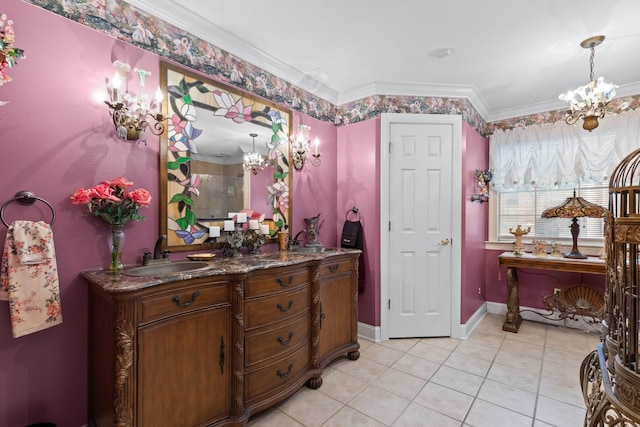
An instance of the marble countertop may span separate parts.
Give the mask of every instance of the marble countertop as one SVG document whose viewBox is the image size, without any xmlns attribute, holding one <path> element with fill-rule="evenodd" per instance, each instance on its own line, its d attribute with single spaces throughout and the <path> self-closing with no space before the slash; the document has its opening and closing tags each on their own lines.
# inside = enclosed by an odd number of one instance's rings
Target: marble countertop
<svg viewBox="0 0 640 427">
<path fill-rule="evenodd" d="M 121 273 L 114 273 L 108 270 L 100 269 L 93 269 L 81 271 L 81 276 L 91 283 L 100 287 L 105 291 L 114 293 L 121 292 L 130 292 L 162 284 L 202 277 L 231 274 L 240 274 L 259 269 L 267 269 L 287 266 L 315 260 L 320 261 L 330 257 L 348 254 L 358 254 L 362 251 L 355 249 L 347 249 L 341 248 L 327 250 L 317 253 L 303 253 L 287 251 L 277 251 L 258 254 L 245 255 L 238 258 L 223 257 L 219 255 L 210 261 L 212 267 L 206 270 L 192 271 L 160 276 L 135 276 L 127 275 L 127 271 L 140 265 L 126 266 Z M 171 262 L 187 261 L 175 259 Z"/>
</svg>

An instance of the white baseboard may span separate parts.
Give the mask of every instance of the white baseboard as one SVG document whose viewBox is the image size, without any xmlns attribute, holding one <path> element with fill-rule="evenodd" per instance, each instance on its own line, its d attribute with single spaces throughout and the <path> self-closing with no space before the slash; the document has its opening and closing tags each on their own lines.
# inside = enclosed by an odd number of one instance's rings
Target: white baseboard
<svg viewBox="0 0 640 427">
<path fill-rule="evenodd" d="M 571 319 L 559 320 L 558 315 L 560 314 L 556 312 L 549 316 L 549 310 L 547 310 L 520 306 L 520 314 L 524 320 L 571 328 L 592 332 L 600 332 L 600 325 L 588 322 L 588 321 L 581 317 L 576 320 Z M 505 303 L 490 302 L 486 302 L 487 310 L 488 313 L 502 315 L 506 315 L 507 311 L 507 307 Z M 548 316 L 543 318 L 542 314 Z"/>
<path fill-rule="evenodd" d="M 476 311 L 465 324 L 452 325 L 450 338 L 456 338 L 465 339 L 470 335 L 487 313 L 487 303 L 483 303 Z M 381 342 L 381 327 L 358 322 L 358 336 L 370 340 L 377 342 Z M 505 309 L 504 313 L 506 313 L 506 305 Z"/>
<path fill-rule="evenodd" d="M 380 326 L 375 326 L 359 322 L 358 321 L 358 336 L 363 338 L 377 342 L 381 342 L 381 335 Z"/>
</svg>

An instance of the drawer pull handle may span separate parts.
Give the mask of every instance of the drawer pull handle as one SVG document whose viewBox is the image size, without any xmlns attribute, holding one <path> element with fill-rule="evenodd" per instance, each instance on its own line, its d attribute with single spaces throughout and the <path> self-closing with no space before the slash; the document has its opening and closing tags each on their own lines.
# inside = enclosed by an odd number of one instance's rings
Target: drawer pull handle
<svg viewBox="0 0 640 427">
<path fill-rule="evenodd" d="M 284 283 L 286 282 L 281 278 L 277 278 L 276 280 L 280 285 L 282 287 L 287 287 L 292 284 L 292 282 L 294 277 L 292 274 L 289 278 L 288 283 Z"/>
<path fill-rule="evenodd" d="M 284 346 L 288 345 L 290 341 L 294 334 L 293 332 L 290 332 L 287 341 L 283 340 L 281 336 L 278 337 L 277 340 L 280 344 Z"/>
<path fill-rule="evenodd" d="M 334 273 L 338 270 L 339 266 L 339 264 L 335 264 L 333 265 L 329 265 L 328 267 L 331 272 Z"/>
<path fill-rule="evenodd" d="M 294 302 L 293 300 L 290 300 L 288 306 L 289 307 L 284 307 L 281 303 L 277 304 L 277 308 L 283 313 L 288 311 L 293 306 Z"/>
<path fill-rule="evenodd" d="M 180 298 L 177 294 L 172 297 L 172 302 L 176 303 L 179 307 L 187 307 L 191 305 L 196 299 L 200 294 L 199 291 L 194 291 L 192 295 L 192 300 L 187 302 L 183 303 L 180 302 Z"/>
<path fill-rule="evenodd" d="M 276 374 L 281 378 L 285 378 L 288 377 L 292 370 L 293 366 L 293 364 L 290 364 L 286 373 L 284 373 L 280 370 L 278 370 Z"/>
</svg>

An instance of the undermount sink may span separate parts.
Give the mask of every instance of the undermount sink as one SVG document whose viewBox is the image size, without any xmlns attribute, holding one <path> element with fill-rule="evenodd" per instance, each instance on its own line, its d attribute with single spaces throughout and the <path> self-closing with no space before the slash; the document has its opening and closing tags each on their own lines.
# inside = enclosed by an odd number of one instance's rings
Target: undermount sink
<svg viewBox="0 0 640 427">
<path fill-rule="evenodd" d="M 307 253 L 318 253 L 326 251 L 324 246 L 293 246 L 290 250 L 294 252 Z"/>
<path fill-rule="evenodd" d="M 137 267 L 123 271 L 124 274 L 132 276 L 166 276 L 181 273 L 186 273 L 206 270 L 212 267 L 213 263 L 202 261 L 178 261 L 176 262 L 171 262 L 160 264 L 155 264 Z"/>
</svg>

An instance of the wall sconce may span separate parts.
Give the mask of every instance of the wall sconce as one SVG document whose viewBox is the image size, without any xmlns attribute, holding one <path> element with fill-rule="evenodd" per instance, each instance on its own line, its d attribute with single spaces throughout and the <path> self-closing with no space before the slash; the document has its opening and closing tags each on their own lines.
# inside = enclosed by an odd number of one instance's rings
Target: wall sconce
<svg viewBox="0 0 640 427">
<path fill-rule="evenodd" d="M 292 137 L 290 144 L 293 161 L 293 165 L 296 170 L 301 171 L 307 161 L 314 166 L 319 166 L 321 162 L 320 160 L 321 154 L 319 151 L 319 140 L 316 138 L 314 142 L 314 152 L 310 154 L 309 152 L 311 148 L 311 141 L 309 138 L 310 127 L 306 125 L 299 125 L 299 132 L 297 136 Z M 312 156 L 308 158 L 308 153 Z"/>
<path fill-rule="evenodd" d="M 471 194 L 471 202 L 477 202 L 481 203 L 488 202 L 489 198 L 489 183 L 492 179 L 493 175 L 493 169 L 484 169 L 482 170 L 475 170 L 474 175 L 477 185 L 480 191 L 478 194 Z"/>
<path fill-rule="evenodd" d="M 152 73 L 135 68 L 134 72 L 138 74 L 141 92 L 139 96 L 126 90 L 126 76 L 131 70 L 130 65 L 117 60 L 113 64 L 116 72 L 111 80 L 106 79 L 110 100 L 105 102 L 109 108 L 118 137 L 128 141 L 140 141 L 146 143 L 147 135 L 145 131 L 149 129 L 155 136 L 164 133 L 165 127 L 162 122 L 167 118 L 159 112 L 162 99 L 162 93 L 159 87 L 154 97 L 150 99 L 144 92 L 146 77 Z M 155 120 L 153 127 L 149 126 L 149 119 Z"/>
</svg>

